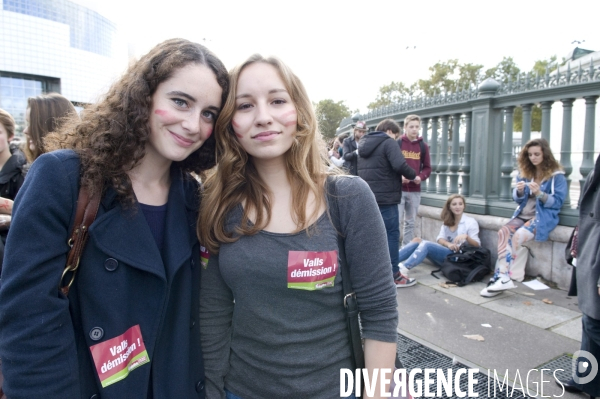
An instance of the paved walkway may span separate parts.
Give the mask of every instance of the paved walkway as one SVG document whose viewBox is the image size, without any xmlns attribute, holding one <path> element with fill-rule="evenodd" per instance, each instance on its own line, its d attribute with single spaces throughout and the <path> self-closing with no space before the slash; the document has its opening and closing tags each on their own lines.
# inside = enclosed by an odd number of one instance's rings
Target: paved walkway
<svg viewBox="0 0 600 399">
<path fill-rule="evenodd" d="M 429 274 L 437 268 L 425 263 L 413 269 L 409 276 L 418 280 L 417 286 L 398 289 L 399 319 L 399 333 L 471 367 L 479 368 L 482 373 L 497 371 L 498 375 L 508 375 L 512 382 L 521 376 L 522 386 L 529 385 L 532 394 L 541 382 L 541 373 L 531 371 L 528 383 L 526 379 L 530 370 L 536 369 L 566 354 L 571 354 L 579 349 L 581 337 L 581 314 L 577 306 L 577 297 L 567 297 L 566 291 L 556 289 L 534 290 L 518 282 L 516 288 L 493 298 L 485 298 L 478 295 L 485 283 L 473 283 L 464 287 L 444 287 L 439 284 L 445 282 L 443 274 L 439 280 Z M 557 397 L 563 392 L 555 383 L 551 373 L 545 372 L 544 396 Z M 565 392 L 563 398 L 570 399 L 588 397 L 581 394 L 576 395 Z M 470 340 L 463 335 L 481 335 L 485 341 Z"/>
</svg>

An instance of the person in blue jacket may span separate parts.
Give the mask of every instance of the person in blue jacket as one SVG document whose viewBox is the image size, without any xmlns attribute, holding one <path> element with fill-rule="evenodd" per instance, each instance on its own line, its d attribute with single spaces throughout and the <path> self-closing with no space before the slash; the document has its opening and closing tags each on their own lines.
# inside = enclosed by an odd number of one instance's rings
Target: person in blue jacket
<svg viewBox="0 0 600 399">
<path fill-rule="evenodd" d="M 514 262 L 517 251 L 526 241 L 546 241 L 551 231 L 558 225 L 559 219 L 558 215 L 567 194 L 567 185 L 562 166 L 555 160 L 548 143 L 544 138 L 529 140 L 523 147 L 518 158 L 519 173 L 516 186 L 513 190 L 513 198 L 518 205 L 510 221 L 498 231 L 498 260 L 495 272 L 487 287 L 482 290 L 480 294 L 485 297 L 496 296 L 505 290 L 515 288 L 511 278 L 511 267 Z"/>
<path fill-rule="evenodd" d="M 214 124 L 228 90 L 228 74 L 222 62 L 203 46 L 183 39 L 170 39 L 158 45 L 132 65 L 100 102 L 83 111 L 81 121 L 72 119 L 59 133 L 48 136 L 48 150 L 63 148 L 40 156 L 33 164 L 14 204 L 12 223 L 7 242 L 0 292 L 0 354 L 4 376 L 4 390 L 9 398 L 94 398 L 111 399 L 134 398 L 205 398 L 204 371 L 199 325 L 200 247 L 195 233 L 199 204 L 199 183 L 189 172 L 201 173 L 215 165 Z M 80 184 L 86 186 L 92 195 L 101 194 L 101 202 L 68 297 L 58 292 L 69 249 L 67 242 L 73 225 Z"/>
</svg>

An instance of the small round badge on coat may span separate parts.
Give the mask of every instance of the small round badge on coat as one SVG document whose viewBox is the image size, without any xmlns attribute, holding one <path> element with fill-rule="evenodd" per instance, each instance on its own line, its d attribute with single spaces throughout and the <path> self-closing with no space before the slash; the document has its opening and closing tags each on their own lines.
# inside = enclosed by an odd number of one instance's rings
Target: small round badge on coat
<svg viewBox="0 0 600 399">
<path fill-rule="evenodd" d="M 96 341 L 102 339 L 104 332 L 102 328 L 98 327 L 93 327 L 89 334 L 89 335 L 92 340 Z"/>
</svg>

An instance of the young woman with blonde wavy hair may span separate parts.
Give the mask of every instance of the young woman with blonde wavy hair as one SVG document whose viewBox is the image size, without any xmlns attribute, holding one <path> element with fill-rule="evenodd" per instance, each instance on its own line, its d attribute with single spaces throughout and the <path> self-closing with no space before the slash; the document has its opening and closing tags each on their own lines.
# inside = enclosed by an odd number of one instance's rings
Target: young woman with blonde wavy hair
<svg viewBox="0 0 600 399">
<path fill-rule="evenodd" d="M 374 197 L 366 183 L 359 178 L 329 175 L 324 142 L 319 133 L 312 105 L 300 80 L 281 60 L 254 55 L 230 72 L 231 89 L 216 126 L 218 163 L 215 173 L 206 180 L 198 227 L 200 240 L 210 253 L 208 264 L 202 271 L 200 316 L 208 395 L 221 398 L 294 397 L 327 398 L 340 396 L 340 369 L 353 367 L 338 264 L 338 237 L 328 213 L 326 181 L 331 178 L 335 186 L 347 261 L 361 314 L 367 368 L 393 368 L 396 350 L 397 307 L 384 226 Z"/>
<path fill-rule="evenodd" d="M 513 190 L 513 199 L 518 205 L 510 221 L 498 231 L 498 258 L 495 272 L 487 287 L 480 292 L 483 297 L 490 297 L 498 295 L 505 290 L 515 288 L 511 278 L 511 268 L 515 261 L 517 252 L 525 242 L 535 239 L 535 241 L 546 241 L 551 231 L 557 226 L 559 219 L 558 214 L 564 202 L 567 191 L 567 185 L 562 166 L 555 159 L 548 143 L 544 138 L 529 140 L 523 147 L 518 157 L 519 173 L 516 186 Z"/>
</svg>

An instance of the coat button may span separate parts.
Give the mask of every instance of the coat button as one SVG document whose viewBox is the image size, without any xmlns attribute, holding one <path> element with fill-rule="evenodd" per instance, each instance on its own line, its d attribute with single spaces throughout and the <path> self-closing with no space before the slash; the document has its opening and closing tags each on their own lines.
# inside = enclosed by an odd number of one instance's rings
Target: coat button
<svg viewBox="0 0 600 399">
<path fill-rule="evenodd" d="M 94 327 L 89 333 L 90 338 L 95 341 L 102 339 L 104 332 L 102 328 L 98 327 Z"/>
<path fill-rule="evenodd" d="M 109 258 L 105 260 L 104 266 L 106 270 L 111 271 L 111 272 L 116 270 L 118 266 L 118 262 L 116 259 L 112 258 Z"/>
<path fill-rule="evenodd" d="M 204 381 L 200 381 L 196 384 L 195 388 L 198 393 L 204 390 Z"/>
<path fill-rule="evenodd" d="M 100 399 L 100 395 L 99 394 L 95 394 L 93 395 L 88 399 Z"/>
</svg>

